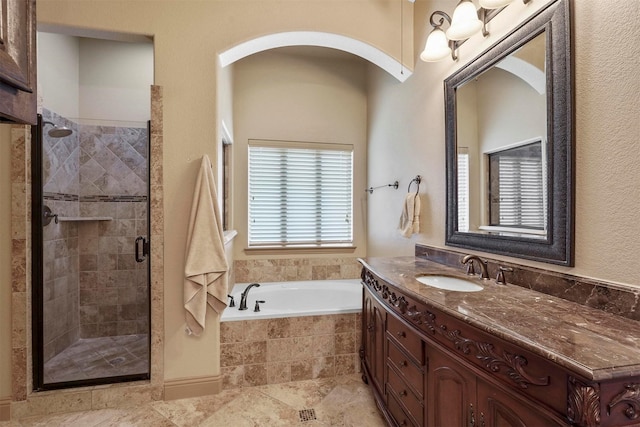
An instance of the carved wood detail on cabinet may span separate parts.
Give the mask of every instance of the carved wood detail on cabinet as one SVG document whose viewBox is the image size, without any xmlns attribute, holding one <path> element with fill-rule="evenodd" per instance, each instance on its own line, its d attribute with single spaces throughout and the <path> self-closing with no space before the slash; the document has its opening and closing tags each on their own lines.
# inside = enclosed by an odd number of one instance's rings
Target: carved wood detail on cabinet
<svg viewBox="0 0 640 427">
<path fill-rule="evenodd" d="M 0 0 L 0 119 L 17 123 L 36 124 L 36 98 L 36 50 L 35 37 L 36 13 L 35 0 L 16 0 L 12 1 Z"/>
<path fill-rule="evenodd" d="M 573 377 L 569 377 L 569 390 L 567 415 L 571 422 L 580 426 L 593 427 L 600 426 L 601 419 L 600 414 L 600 394 L 599 390 L 596 386 L 588 385 Z"/>
<path fill-rule="evenodd" d="M 620 404 L 626 404 L 627 406 L 624 411 L 626 417 L 631 420 L 637 420 L 640 416 L 640 384 L 635 383 L 625 385 L 625 389 L 614 397 L 607 406 L 607 415 L 610 415 L 613 408 Z"/>
<path fill-rule="evenodd" d="M 410 305 L 405 296 L 398 295 L 386 285 L 380 285 L 371 272 L 364 270 L 363 276 L 365 283 L 370 283 L 372 288 L 377 291 L 379 296 L 386 300 L 393 306 L 399 308 L 400 313 L 408 320 L 418 326 L 422 326 L 435 335 L 439 335 L 453 343 L 456 349 L 466 355 L 470 356 L 475 352 L 475 358 L 482 362 L 486 369 L 496 374 L 502 374 L 519 387 L 525 389 L 531 385 L 538 386 L 548 386 L 551 379 L 549 375 L 538 377 L 525 372 L 529 362 L 525 356 L 504 350 L 500 354 L 496 353 L 496 346 L 492 343 L 480 341 L 465 337 L 459 329 L 451 328 L 444 322 L 437 324 L 436 316 L 432 311 L 419 307 L 415 304 Z"/>
</svg>

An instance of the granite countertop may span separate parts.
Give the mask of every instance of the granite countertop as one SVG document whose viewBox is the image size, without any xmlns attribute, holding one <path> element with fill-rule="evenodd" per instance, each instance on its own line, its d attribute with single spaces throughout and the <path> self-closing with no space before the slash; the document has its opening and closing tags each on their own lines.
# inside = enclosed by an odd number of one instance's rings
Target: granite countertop
<svg viewBox="0 0 640 427">
<path fill-rule="evenodd" d="M 414 277 L 426 274 L 444 274 L 469 279 L 462 267 L 457 269 L 416 257 L 373 257 L 360 260 L 364 265 L 390 284 L 425 303 L 469 324 L 553 361 L 588 379 L 596 381 L 640 375 L 640 322 L 631 320 L 515 285 L 497 285 L 494 280 L 471 279 L 485 288 L 478 292 L 462 292 L 441 290 L 418 282 Z"/>
</svg>

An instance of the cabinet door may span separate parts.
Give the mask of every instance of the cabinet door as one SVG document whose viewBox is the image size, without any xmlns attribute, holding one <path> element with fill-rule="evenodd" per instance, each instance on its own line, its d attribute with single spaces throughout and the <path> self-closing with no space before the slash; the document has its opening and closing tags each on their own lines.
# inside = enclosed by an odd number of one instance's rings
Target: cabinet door
<svg viewBox="0 0 640 427">
<path fill-rule="evenodd" d="M 427 399 L 428 411 L 428 425 L 435 427 L 464 426 L 470 426 L 475 418 L 476 384 L 476 378 L 469 370 L 453 360 L 443 352 L 430 346 L 427 354 L 428 364 L 428 372 L 427 376 L 428 386 Z"/>
<path fill-rule="evenodd" d="M 503 390 L 480 379 L 477 379 L 477 397 L 478 407 L 476 411 L 475 418 L 476 426 L 509 427 L 534 427 L 543 426 L 547 427 L 560 426 L 567 426 L 566 422 L 550 414 L 543 414 L 541 408 L 530 405 L 515 397 L 510 393 Z"/>
<path fill-rule="evenodd" d="M 386 311 L 380 306 L 372 295 L 365 288 L 363 300 L 363 322 L 364 330 L 362 331 L 364 347 L 364 361 L 374 383 L 373 385 L 383 394 L 385 361 L 385 327 Z"/>
<path fill-rule="evenodd" d="M 36 56 L 35 33 L 35 0 L 2 0 L 0 4 L 0 118 L 18 123 L 36 124 Z"/>
</svg>

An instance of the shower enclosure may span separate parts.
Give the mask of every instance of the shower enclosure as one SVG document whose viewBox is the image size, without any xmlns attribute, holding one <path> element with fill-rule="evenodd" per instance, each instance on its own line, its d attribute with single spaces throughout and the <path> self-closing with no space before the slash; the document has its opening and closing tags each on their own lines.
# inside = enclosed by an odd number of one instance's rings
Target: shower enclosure
<svg viewBox="0 0 640 427">
<path fill-rule="evenodd" d="M 35 389 L 41 390 L 145 379 L 149 378 L 149 338 L 150 324 L 148 240 L 149 230 L 149 131 L 147 123 L 110 123 L 67 118 L 45 109 L 33 129 L 32 167 L 33 209 L 32 225 L 33 245 L 33 315 L 34 381 Z"/>
</svg>

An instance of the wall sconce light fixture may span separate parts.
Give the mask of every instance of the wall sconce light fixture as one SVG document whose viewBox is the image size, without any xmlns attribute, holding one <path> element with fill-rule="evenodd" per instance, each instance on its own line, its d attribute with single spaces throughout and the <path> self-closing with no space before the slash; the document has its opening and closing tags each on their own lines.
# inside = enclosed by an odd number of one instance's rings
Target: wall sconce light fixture
<svg viewBox="0 0 640 427">
<path fill-rule="evenodd" d="M 440 11 L 433 12 L 430 17 L 430 23 L 433 28 L 428 37 L 424 49 L 420 55 L 421 59 L 426 62 L 435 62 L 443 59 L 450 55 L 454 61 L 458 58 L 456 51 L 461 44 L 480 30 L 485 38 L 489 35 L 486 26 L 487 22 L 514 0 L 479 0 L 481 8 L 477 10 L 471 0 L 460 0 L 451 17 L 447 13 Z M 449 27 L 446 32 L 441 28 L 445 21 L 449 22 Z M 532 0 L 522 0 L 525 5 Z M 492 14 L 488 12 L 497 8 Z"/>
</svg>

